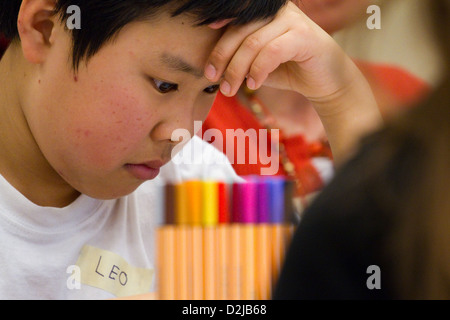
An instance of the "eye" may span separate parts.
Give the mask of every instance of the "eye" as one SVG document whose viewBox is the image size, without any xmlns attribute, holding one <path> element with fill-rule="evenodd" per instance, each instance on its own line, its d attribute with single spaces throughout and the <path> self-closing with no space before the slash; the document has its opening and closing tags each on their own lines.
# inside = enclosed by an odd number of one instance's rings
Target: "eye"
<svg viewBox="0 0 450 320">
<path fill-rule="evenodd" d="M 215 84 L 217 85 L 212 85 L 204 89 L 204 92 L 209 94 L 213 94 L 217 92 L 219 90 L 220 86 L 219 84 Z"/>
<path fill-rule="evenodd" d="M 152 79 L 155 85 L 156 90 L 163 94 L 168 93 L 172 91 L 177 91 L 178 89 L 178 85 L 176 84 L 166 82 L 156 79 Z"/>
</svg>

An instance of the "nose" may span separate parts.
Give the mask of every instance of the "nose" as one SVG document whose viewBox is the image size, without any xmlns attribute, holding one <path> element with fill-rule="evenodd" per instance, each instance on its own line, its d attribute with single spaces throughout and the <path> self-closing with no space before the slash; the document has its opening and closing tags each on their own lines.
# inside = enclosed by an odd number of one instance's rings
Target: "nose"
<svg viewBox="0 0 450 320">
<path fill-rule="evenodd" d="M 195 103 L 187 100 L 183 101 L 178 99 L 171 104 L 160 107 L 162 114 L 160 118 L 161 119 L 153 128 L 150 133 L 151 139 L 156 142 L 168 142 L 174 145 L 182 141 L 180 139 L 173 139 L 174 137 L 185 136 L 190 139 L 194 133 L 194 122 L 195 116 L 194 112 L 195 108 Z"/>
</svg>

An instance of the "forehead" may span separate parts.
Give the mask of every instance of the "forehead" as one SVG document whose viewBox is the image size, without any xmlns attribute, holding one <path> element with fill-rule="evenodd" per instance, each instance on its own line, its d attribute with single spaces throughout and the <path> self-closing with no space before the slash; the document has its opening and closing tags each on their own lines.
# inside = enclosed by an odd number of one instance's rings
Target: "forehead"
<svg viewBox="0 0 450 320">
<path fill-rule="evenodd" d="M 224 31 L 219 30 L 215 30 L 206 26 L 197 26 L 193 17 L 185 14 L 180 16 L 172 17 L 168 13 L 164 13 L 155 18 L 133 22 L 125 26 L 118 35 L 114 43 L 131 51 L 144 54 L 152 54 L 146 58 L 154 58 L 158 55 L 158 59 L 176 69 L 184 69 L 193 73 L 198 70 L 191 69 L 192 67 L 201 68 Z"/>
</svg>

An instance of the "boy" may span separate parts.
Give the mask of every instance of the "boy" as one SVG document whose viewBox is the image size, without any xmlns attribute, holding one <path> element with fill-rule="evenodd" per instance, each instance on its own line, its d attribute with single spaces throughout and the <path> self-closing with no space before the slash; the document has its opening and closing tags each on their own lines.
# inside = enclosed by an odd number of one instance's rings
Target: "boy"
<svg viewBox="0 0 450 320">
<path fill-rule="evenodd" d="M 265 84 L 301 91 L 313 100 L 323 119 L 337 158 L 349 150 L 352 139 L 346 139 L 351 133 L 357 136 L 377 123 L 370 91 L 350 59 L 318 28 L 294 6 L 282 0 L 254 1 L 231 0 L 226 2 L 191 0 L 187 1 L 119 1 L 90 1 L 18 0 L 0 4 L 0 31 L 13 41 L 0 62 L 0 146 L 2 150 L 0 161 L 0 271 L 5 275 L 0 282 L 0 298 L 50 299 L 105 298 L 140 294 L 154 290 L 154 232 L 160 218 L 160 185 L 168 180 L 177 181 L 194 177 L 237 179 L 229 165 L 178 165 L 171 161 L 177 142 L 172 140 L 172 132 L 181 128 L 193 133 L 194 121 L 205 119 L 218 88 L 226 95 L 234 95 L 244 79 L 252 89 Z M 80 28 L 69 28 L 69 5 L 81 11 Z M 188 144 L 201 144 L 206 152 L 195 157 L 224 158 L 194 137 Z M 350 101 L 359 105 L 357 109 L 348 107 Z"/>
</svg>

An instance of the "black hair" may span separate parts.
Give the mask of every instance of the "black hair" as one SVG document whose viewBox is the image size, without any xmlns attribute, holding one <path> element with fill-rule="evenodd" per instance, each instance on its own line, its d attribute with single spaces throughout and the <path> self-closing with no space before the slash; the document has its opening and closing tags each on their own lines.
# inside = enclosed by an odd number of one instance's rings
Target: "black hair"
<svg viewBox="0 0 450 320">
<path fill-rule="evenodd" d="M 110 40 L 126 25 L 131 22 L 150 18 L 162 10 L 167 10 L 173 17 L 186 13 L 195 17 L 198 25 L 205 25 L 225 19 L 233 19 L 232 24 L 238 25 L 275 16 L 279 9 L 286 4 L 289 0 L 56 0 L 54 13 L 60 17 L 61 21 L 65 21 L 71 16 L 67 12 L 68 6 L 77 5 L 81 11 L 82 28 L 70 30 L 73 40 L 73 66 L 75 70 L 83 58 L 88 59 L 96 53 L 106 42 Z M 17 19 L 22 0 L 1 0 L 0 5 L 0 31 L 10 40 L 18 39 Z"/>
</svg>

